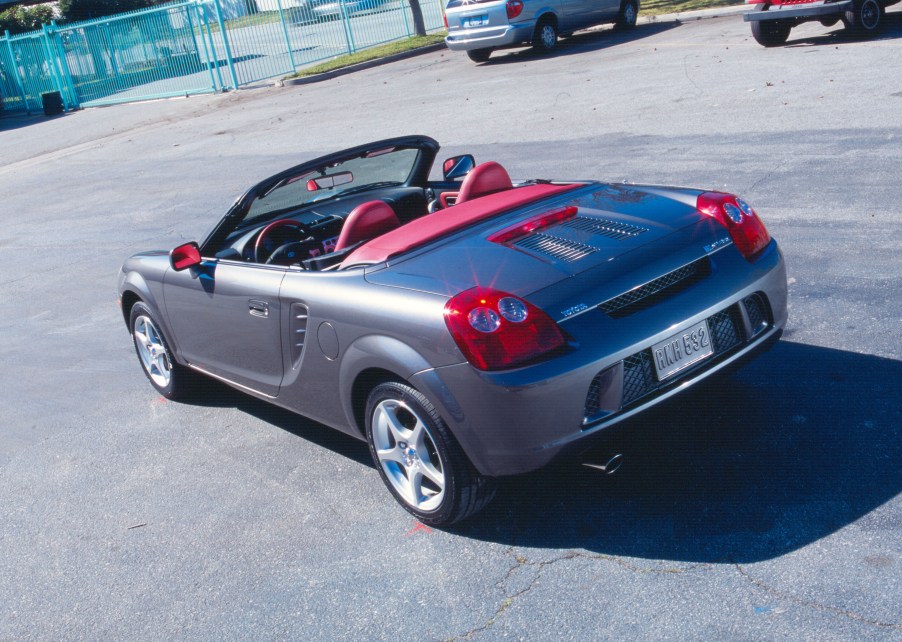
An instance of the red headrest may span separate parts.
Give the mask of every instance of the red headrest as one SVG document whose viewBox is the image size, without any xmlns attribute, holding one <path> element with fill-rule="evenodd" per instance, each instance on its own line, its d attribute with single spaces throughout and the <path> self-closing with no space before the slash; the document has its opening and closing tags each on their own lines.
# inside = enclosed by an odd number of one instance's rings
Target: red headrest
<svg viewBox="0 0 902 642">
<path fill-rule="evenodd" d="M 391 207 L 383 201 L 370 201 L 361 204 L 354 208 L 345 220 L 335 247 L 336 251 L 343 249 L 362 241 L 371 239 L 400 226 L 400 222 Z"/>
<path fill-rule="evenodd" d="M 463 180 L 456 203 L 461 203 L 482 196 L 512 188 L 512 182 L 506 170 L 496 162 L 490 161 L 481 164 L 474 168 Z"/>
</svg>

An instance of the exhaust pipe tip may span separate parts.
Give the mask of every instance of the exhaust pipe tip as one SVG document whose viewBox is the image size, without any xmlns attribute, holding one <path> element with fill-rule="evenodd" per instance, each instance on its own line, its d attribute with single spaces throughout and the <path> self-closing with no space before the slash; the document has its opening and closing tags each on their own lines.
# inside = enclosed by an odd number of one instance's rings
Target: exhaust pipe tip
<svg viewBox="0 0 902 642">
<path fill-rule="evenodd" d="M 621 466 L 624 460 L 624 456 L 620 453 L 618 453 L 613 455 L 603 463 L 589 462 L 590 461 L 582 462 L 584 466 L 600 471 L 608 475 L 615 473 Z"/>
</svg>

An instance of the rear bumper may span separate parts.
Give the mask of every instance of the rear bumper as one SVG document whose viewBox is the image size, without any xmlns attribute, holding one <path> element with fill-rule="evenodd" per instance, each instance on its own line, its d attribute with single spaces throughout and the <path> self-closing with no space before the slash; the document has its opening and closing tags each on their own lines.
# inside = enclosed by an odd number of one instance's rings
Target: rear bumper
<svg viewBox="0 0 902 642">
<path fill-rule="evenodd" d="M 744 14 L 744 21 L 748 22 L 778 20 L 795 20 L 799 21 L 814 20 L 826 16 L 841 14 L 852 8 L 853 0 L 843 0 L 839 2 L 817 2 L 800 5 L 773 5 L 766 11 L 751 11 Z"/>
<path fill-rule="evenodd" d="M 505 47 L 522 43 L 527 43 L 531 41 L 535 25 L 534 21 L 530 21 L 511 25 L 451 31 L 444 41 L 449 49 L 456 51 L 467 51 L 481 49 Z"/>
<path fill-rule="evenodd" d="M 720 279 L 716 275 L 665 303 L 622 320 L 611 321 L 598 309 L 581 315 L 576 326 L 567 328 L 580 344 L 568 353 L 533 366 L 502 373 L 481 373 L 465 363 L 416 373 L 410 380 L 439 410 L 477 470 L 490 477 L 517 474 L 539 469 L 555 460 L 588 450 L 606 438 L 605 429 L 636 415 L 716 373 L 739 364 L 770 348 L 780 337 L 787 319 L 785 265 L 775 243 L 740 284 L 725 274 L 733 271 L 723 264 Z M 662 383 L 647 374 L 643 390 L 629 394 L 627 370 L 632 374 L 636 355 L 649 355 L 651 346 L 704 319 L 712 319 L 727 312 L 734 320 L 739 341 Z M 761 293 L 767 298 L 769 308 L 767 326 L 751 330 L 744 301 Z"/>
</svg>

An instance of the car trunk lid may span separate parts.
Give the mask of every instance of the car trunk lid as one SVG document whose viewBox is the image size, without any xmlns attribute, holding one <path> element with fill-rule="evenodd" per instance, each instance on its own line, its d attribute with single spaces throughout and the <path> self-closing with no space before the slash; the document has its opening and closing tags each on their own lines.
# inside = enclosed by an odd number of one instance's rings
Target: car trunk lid
<svg viewBox="0 0 902 642">
<path fill-rule="evenodd" d="M 728 234 L 708 218 L 700 216 L 690 203 L 694 198 L 672 198 L 661 189 L 595 185 L 564 197 L 551 200 L 538 207 L 494 219 L 409 255 L 366 270 L 369 282 L 451 296 L 475 286 L 490 287 L 532 300 L 541 307 L 553 305 L 547 312 L 557 319 L 566 318 L 566 311 L 588 297 L 596 302 L 618 295 L 704 256 L 706 248 Z M 554 220 L 556 212 L 575 210 Z M 440 215 L 451 216 L 454 208 Z"/>
</svg>

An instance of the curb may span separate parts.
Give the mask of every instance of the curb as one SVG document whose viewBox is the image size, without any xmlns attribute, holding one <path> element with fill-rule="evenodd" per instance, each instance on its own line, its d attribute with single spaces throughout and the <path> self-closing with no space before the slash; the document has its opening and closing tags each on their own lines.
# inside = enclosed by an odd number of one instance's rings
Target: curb
<svg viewBox="0 0 902 642">
<path fill-rule="evenodd" d="M 289 86 L 304 85 L 334 78 L 375 67 L 414 57 L 419 55 L 441 50 L 446 48 L 444 42 L 434 44 L 376 59 L 359 63 L 338 69 L 311 76 L 283 80 L 284 85 Z"/>
<path fill-rule="evenodd" d="M 639 17 L 638 24 L 646 24 L 676 22 L 686 22 L 737 15 L 741 15 L 749 10 L 750 6 L 746 4 L 735 5 L 666 14 L 644 17 Z"/>
<path fill-rule="evenodd" d="M 303 78 L 283 79 L 280 83 L 285 86 L 296 86 L 310 84 L 323 81 L 417 56 L 445 49 L 445 44 L 440 42 L 431 45 L 352 65 L 342 68 Z M 744 14 L 748 9 L 747 5 L 742 4 L 715 8 L 665 14 L 643 17 L 639 17 L 637 24 L 678 23 Z"/>
</svg>

